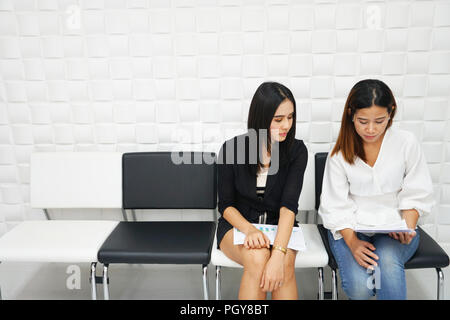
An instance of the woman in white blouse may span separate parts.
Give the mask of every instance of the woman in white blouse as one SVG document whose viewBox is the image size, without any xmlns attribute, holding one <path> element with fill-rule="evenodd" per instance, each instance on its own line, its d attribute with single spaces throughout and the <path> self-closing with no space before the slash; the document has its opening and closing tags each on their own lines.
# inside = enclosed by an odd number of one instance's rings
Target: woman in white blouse
<svg viewBox="0 0 450 320">
<path fill-rule="evenodd" d="M 412 133 L 391 127 L 397 107 L 393 94 L 386 84 L 378 80 L 364 80 L 359 82 L 352 88 L 345 105 L 339 136 L 335 145 L 327 160 L 324 176 L 319 213 L 328 232 L 330 246 L 339 268 L 343 290 L 350 299 L 367 299 L 376 294 L 378 299 L 406 299 L 406 286 L 404 265 L 413 255 L 417 249 L 420 239 L 418 234 L 414 231 L 419 217 L 430 212 L 433 204 L 432 183 L 420 144 Z M 411 232 L 371 233 L 359 233 L 354 230 L 384 228 L 390 224 L 400 223 L 403 218 Z"/>
</svg>

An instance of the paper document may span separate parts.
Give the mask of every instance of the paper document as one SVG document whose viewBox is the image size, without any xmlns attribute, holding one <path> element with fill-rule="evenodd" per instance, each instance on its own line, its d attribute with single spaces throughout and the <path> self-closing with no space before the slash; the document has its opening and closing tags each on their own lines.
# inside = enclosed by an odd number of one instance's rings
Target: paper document
<svg viewBox="0 0 450 320">
<path fill-rule="evenodd" d="M 410 232 L 415 231 L 407 227 L 406 222 L 405 220 L 402 220 L 395 223 L 383 225 L 376 226 L 358 225 L 357 224 L 355 232 L 366 233 L 381 233 L 402 232 Z"/>
<path fill-rule="evenodd" d="M 300 227 L 293 227 L 292 233 L 288 244 L 288 248 L 295 250 L 302 251 L 306 251 L 306 246 L 304 238 L 303 233 Z M 262 231 L 269 239 L 271 244 L 275 243 L 274 242 L 277 231 L 277 225 L 259 224 L 253 224 L 256 228 Z M 246 235 L 238 230 L 239 229 L 234 228 L 234 245 L 243 244 L 245 239 Z"/>
</svg>

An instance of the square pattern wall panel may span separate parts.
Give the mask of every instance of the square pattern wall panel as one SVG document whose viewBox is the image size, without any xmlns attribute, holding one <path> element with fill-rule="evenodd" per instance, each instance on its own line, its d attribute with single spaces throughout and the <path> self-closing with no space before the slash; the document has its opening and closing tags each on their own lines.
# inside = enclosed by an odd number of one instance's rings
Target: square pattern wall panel
<svg viewBox="0 0 450 320">
<path fill-rule="evenodd" d="M 297 101 L 297 138 L 305 140 L 311 152 L 330 151 L 337 137 L 345 101 L 352 86 L 361 79 L 376 78 L 383 80 L 392 88 L 398 103 L 398 110 L 394 125 L 414 133 L 421 143 L 435 186 L 437 204 L 426 224 L 435 224 L 439 241 L 449 242 L 444 232 L 450 225 L 447 215 L 450 202 L 450 0 L 425 1 L 251 1 L 134 1 L 14 1 L 0 1 L 0 207 L 0 235 L 23 219 L 43 217 L 42 213 L 29 208 L 29 157 L 33 151 L 150 151 L 174 149 L 218 151 L 224 140 L 245 132 L 249 106 L 256 88 L 264 81 L 280 81 L 291 89 Z"/>
</svg>

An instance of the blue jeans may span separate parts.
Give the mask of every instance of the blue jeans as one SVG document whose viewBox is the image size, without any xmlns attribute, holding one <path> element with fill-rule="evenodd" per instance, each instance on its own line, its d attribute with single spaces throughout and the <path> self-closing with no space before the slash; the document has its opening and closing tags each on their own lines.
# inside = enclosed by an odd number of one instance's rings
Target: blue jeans
<svg viewBox="0 0 450 320">
<path fill-rule="evenodd" d="M 368 299 L 376 294 L 378 300 L 405 300 L 407 296 L 406 293 L 406 283 L 404 265 L 413 255 L 416 251 L 419 243 L 419 234 L 418 232 L 409 245 L 403 244 L 386 234 L 377 234 L 370 236 L 361 233 L 357 233 L 357 237 L 361 240 L 372 243 L 376 249 L 374 252 L 379 258 L 377 261 L 378 267 L 373 271 L 367 270 L 356 262 L 349 248 L 343 239 L 335 240 L 329 230 L 328 233 L 328 238 L 331 249 L 337 263 L 341 280 L 342 287 L 349 299 L 356 300 L 364 300 Z"/>
</svg>

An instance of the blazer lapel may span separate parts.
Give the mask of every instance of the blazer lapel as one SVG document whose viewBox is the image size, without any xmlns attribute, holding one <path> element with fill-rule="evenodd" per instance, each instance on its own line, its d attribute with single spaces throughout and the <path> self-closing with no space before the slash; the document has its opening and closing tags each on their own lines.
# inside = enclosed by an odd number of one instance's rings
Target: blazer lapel
<svg viewBox="0 0 450 320">
<path fill-rule="evenodd" d="M 251 177 L 251 175 L 245 169 L 245 172 L 240 172 L 245 175 L 246 186 L 250 197 L 256 200 L 257 199 L 256 188 L 256 177 Z M 265 193 L 264 191 L 265 196 L 270 193 L 271 190 L 274 186 L 275 185 L 278 178 L 278 174 L 271 174 L 267 176 L 265 191 Z"/>
<path fill-rule="evenodd" d="M 251 198 L 256 199 L 257 199 L 256 186 L 256 178 L 250 178 L 246 180 L 248 180 L 248 188 Z"/>
<path fill-rule="evenodd" d="M 267 176 L 265 192 L 264 191 L 265 196 L 264 196 L 266 199 L 267 195 L 268 194 L 269 194 L 271 190 L 274 186 L 277 180 L 278 176 L 278 174 L 272 174 Z"/>
<path fill-rule="evenodd" d="M 256 188 L 256 178 L 253 178 L 248 171 L 244 166 L 242 166 L 239 171 L 239 180 L 244 183 L 243 184 L 245 187 L 245 192 L 249 198 L 256 200 L 257 199 Z"/>
</svg>

